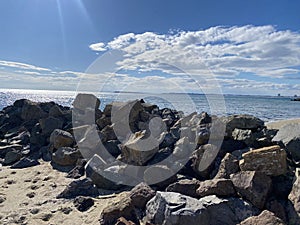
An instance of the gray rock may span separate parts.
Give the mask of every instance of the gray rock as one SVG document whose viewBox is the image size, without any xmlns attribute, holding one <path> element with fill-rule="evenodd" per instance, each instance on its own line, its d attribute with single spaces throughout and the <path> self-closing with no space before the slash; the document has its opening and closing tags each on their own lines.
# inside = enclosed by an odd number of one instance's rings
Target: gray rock
<svg viewBox="0 0 300 225">
<path fill-rule="evenodd" d="M 264 210 L 262 213 L 257 216 L 255 216 L 248 218 L 240 223 L 239 225 L 286 225 L 286 223 L 279 218 L 277 217 L 271 212 L 267 210 Z"/>
<path fill-rule="evenodd" d="M 211 171 L 213 170 L 215 161 L 218 154 L 219 150 L 216 146 L 209 144 L 205 144 L 207 145 L 200 146 L 200 148 L 196 150 L 195 151 L 192 158 L 192 167 L 194 171 L 199 176 L 202 178 L 209 178 L 210 176 Z"/>
<path fill-rule="evenodd" d="M 257 171 L 267 174 L 265 175 L 275 176 L 284 175 L 287 171 L 287 158 L 285 150 L 280 148 L 280 146 L 276 145 L 274 146 L 266 147 L 254 150 L 247 152 L 242 155 L 243 159 L 239 162 L 240 167 L 242 171 Z"/>
<path fill-rule="evenodd" d="M 248 146 L 252 146 L 256 143 L 253 143 L 256 141 L 256 137 L 251 130 L 247 130 L 239 129 L 235 128 L 232 133 L 232 135 L 233 139 L 238 141 L 242 141 Z"/>
<path fill-rule="evenodd" d="M 58 105 L 55 105 L 51 107 L 49 111 L 49 116 L 52 117 L 50 116 L 55 117 L 62 117 L 64 115 L 63 112 Z"/>
<path fill-rule="evenodd" d="M 146 204 L 151 198 L 155 196 L 155 191 L 145 183 L 141 183 L 136 186 L 130 191 L 129 196 L 134 207 L 141 209 L 144 209 L 146 205 Z"/>
<path fill-rule="evenodd" d="M 73 103 L 73 107 L 80 110 L 84 110 L 83 111 L 88 108 L 94 109 L 98 109 L 100 105 L 100 100 L 95 96 L 91 94 L 89 94 L 79 93 L 76 97 Z"/>
<path fill-rule="evenodd" d="M 26 121 L 33 120 L 37 120 L 41 118 L 42 117 L 46 117 L 47 114 L 45 113 L 37 103 L 32 102 L 28 100 L 24 101 L 23 104 L 21 118 Z"/>
<path fill-rule="evenodd" d="M 46 136 L 51 134 L 55 129 L 62 129 L 63 125 L 63 121 L 60 119 L 53 117 L 49 117 L 47 118 L 43 118 L 39 120 L 40 125 L 42 130 L 42 134 Z"/>
<path fill-rule="evenodd" d="M 58 129 L 56 129 L 51 133 L 50 138 L 50 144 L 52 144 L 55 149 L 57 149 L 61 147 L 70 147 L 72 146 L 74 142 L 74 138 L 73 137 L 69 132 Z"/>
<path fill-rule="evenodd" d="M 271 178 L 264 174 L 259 172 L 253 171 L 242 171 L 238 173 L 230 176 L 230 177 L 235 188 L 238 194 L 245 199 L 249 201 L 255 206 L 258 208 L 262 209 L 264 206 L 269 193 L 271 189 L 271 186 L 272 182 Z"/>
<path fill-rule="evenodd" d="M 78 196 L 80 197 L 76 197 L 73 202 L 75 207 L 76 208 L 81 212 L 87 211 L 89 209 L 94 205 L 94 200 L 92 198 L 88 197 Z"/>
<path fill-rule="evenodd" d="M 184 180 L 179 180 L 179 181 L 169 185 L 166 189 L 167 192 L 176 192 L 185 195 L 195 198 L 199 197 L 200 196 L 196 192 L 200 185 L 200 181 L 199 181 L 195 179 L 191 180 L 187 179 L 182 179 Z"/>
<path fill-rule="evenodd" d="M 297 123 L 293 124 L 289 124 L 279 129 L 279 130 L 275 136 L 272 140 L 274 142 L 282 142 L 284 145 L 288 153 L 290 153 L 293 159 L 298 162 L 300 161 L 300 147 L 299 149 L 300 143 L 300 123 Z"/>
<path fill-rule="evenodd" d="M 3 165 L 9 165 L 13 164 L 21 159 L 22 155 L 19 151 L 10 151 L 6 153 L 3 163 Z"/>
<path fill-rule="evenodd" d="M 300 178 L 298 177 L 295 181 L 291 192 L 288 197 L 289 200 L 288 205 L 288 212 L 289 224 L 296 225 L 300 224 Z"/>
<path fill-rule="evenodd" d="M 196 194 L 201 197 L 212 195 L 216 195 L 221 197 L 228 196 L 232 196 L 236 195 L 236 193 L 233 185 L 231 180 L 229 179 L 214 179 L 212 180 L 208 180 L 201 182 L 197 190 L 196 189 Z"/>
<path fill-rule="evenodd" d="M 233 155 L 229 153 L 228 152 L 222 160 L 217 173 L 215 177 L 215 179 L 226 178 L 224 179 L 229 179 L 231 174 L 237 173 L 240 169 L 239 166 L 239 162 L 237 158 Z"/>
<path fill-rule="evenodd" d="M 184 225 L 199 224 L 200 221 L 202 225 L 221 224 L 234 225 L 249 217 L 257 214 L 257 210 L 252 206 L 242 200 L 237 198 L 222 199 L 213 195 L 198 199 L 172 192 L 157 192 L 155 197 L 148 202 L 146 206 L 146 214 L 145 221 L 153 224 L 176 225 Z"/>
<path fill-rule="evenodd" d="M 7 153 L 11 151 L 21 151 L 23 148 L 23 146 L 19 144 L 8 144 L 10 145 L 0 146 L 0 158 L 4 158 Z"/>
<path fill-rule="evenodd" d="M 19 169 L 35 166 L 41 164 L 37 161 L 39 160 L 29 158 L 27 157 L 23 157 L 22 159 L 11 166 L 10 168 L 15 169 Z"/>
<path fill-rule="evenodd" d="M 82 157 L 79 150 L 69 147 L 60 147 L 59 149 L 52 154 L 52 161 L 57 164 L 63 166 L 68 166 L 75 165 L 78 159 Z"/>
<path fill-rule="evenodd" d="M 176 173 L 170 168 L 165 165 L 155 165 L 148 167 L 144 172 L 144 180 L 147 184 L 156 186 L 163 189 L 165 188 L 172 183 L 176 181 Z"/>
</svg>

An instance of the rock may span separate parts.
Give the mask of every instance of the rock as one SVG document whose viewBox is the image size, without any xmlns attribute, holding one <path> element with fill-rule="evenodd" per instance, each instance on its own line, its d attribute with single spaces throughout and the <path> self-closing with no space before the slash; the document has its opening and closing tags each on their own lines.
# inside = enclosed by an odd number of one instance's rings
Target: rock
<svg viewBox="0 0 300 225">
<path fill-rule="evenodd" d="M 51 133 L 50 138 L 50 144 L 52 144 L 55 149 L 59 149 L 61 147 L 70 147 L 72 146 L 74 142 L 74 138 L 73 137 L 69 132 L 58 129 L 56 129 Z"/>
<path fill-rule="evenodd" d="M 102 128 L 101 132 L 103 135 L 102 142 L 106 142 L 112 140 L 117 140 L 116 134 L 115 134 L 113 125 L 110 125 L 106 126 L 103 130 Z"/>
<path fill-rule="evenodd" d="M 200 182 L 200 184 L 196 191 L 196 194 L 201 197 L 212 195 L 223 196 L 234 196 L 236 193 L 233 185 L 230 179 L 215 179 L 211 180 L 207 180 L 202 182 Z"/>
<path fill-rule="evenodd" d="M 262 213 L 257 216 L 255 216 L 248 218 L 240 223 L 240 225 L 285 225 L 284 221 L 277 217 L 271 212 L 267 210 L 264 210 Z"/>
<path fill-rule="evenodd" d="M 183 137 L 176 142 L 174 148 L 174 152 L 173 152 L 175 157 L 179 159 L 188 159 L 191 155 L 195 149 L 195 144 L 191 143 L 188 137 L 184 136 L 186 137 Z"/>
<path fill-rule="evenodd" d="M 207 145 L 200 146 L 200 148 L 196 150 L 195 151 L 192 157 L 192 167 L 195 173 L 202 178 L 209 178 L 210 174 L 214 167 L 215 160 L 218 154 L 219 150 L 216 146 L 209 144 L 205 144 Z"/>
<path fill-rule="evenodd" d="M 57 198 L 65 198 L 69 199 L 70 198 L 74 198 L 78 196 L 87 196 L 94 197 L 98 196 L 99 193 L 98 190 L 91 180 L 88 178 L 83 178 L 85 179 L 76 180 L 71 182 L 65 189 L 65 190 L 58 195 Z"/>
<path fill-rule="evenodd" d="M 267 147 L 262 148 L 250 151 L 242 155 L 243 159 L 241 160 L 239 164 L 242 171 L 258 171 L 266 174 L 271 176 L 275 176 L 284 175 L 287 171 L 286 154 L 285 150 L 281 149 L 280 146 L 276 145 L 275 146 Z"/>
<path fill-rule="evenodd" d="M 251 130 L 247 130 L 239 129 L 235 128 L 232 133 L 232 135 L 233 139 L 238 141 L 242 141 L 248 146 L 253 146 L 255 144 L 256 138 L 256 137 Z"/>
<path fill-rule="evenodd" d="M 16 151 L 10 151 L 6 153 L 3 163 L 3 165 L 9 165 L 13 164 L 21 159 L 22 155 L 20 152 Z"/>
<path fill-rule="evenodd" d="M 89 94 L 79 93 L 76 97 L 73 103 L 73 107 L 80 110 L 84 110 L 83 111 L 88 108 L 94 109 L 98 109 L 100 105 L 100 100 L 95 96 L 91 94 Z"/>
<path fill-rule="evenodd" d="M 77 149 L 76 149 L 69 147 L 60 147 L 59 149 L 52 154 L 52 161 L 57 164 L 63 166 L 68 166 L 75 165 L 77 161 L 81 156 L 82 158 L 80 151 Z"/>
<path fill-rule="evenodd" d="M 120 142 L 117 140 L 111 140 L 105 143 L 104 144 L 105 149 L 113 156 L 116 157 L 121 154 L 121 151 L 119 147 Z"/>
<path fill-rule="evenodd" d="M 144 172 L 144 181 L 149 185 L 153 185 L 159 188 L 163 189 L 167 187 L 170 184 L 176 181 L 177 177 L 176 178 L 176 173 L 170 168 L 165 165 L 155 165 L 148 167 Z"/>
<path fill-rule="evenodd" d="M 184 225 L 199 224 L 201 221 L 201 225 L 224 224 L 233 225 L 238 223 L 250 216 L 256 215 L 257 211 L 255 208 L 242 200 L 237 198 L 221 199 L 213 195 L 198 199 L 172 192 L 157 192 L 155 197 L 148 202 L 146 206 L 146 213 L 145 222 L 156 224 L 173 225 Z"/>
<path fill-rule="evenodd" d="M 137 224 L 131 221 L 126 220 L 124 217 L 120 217 L 117 221 L 115 225 L 135 225 Z"/>
<path fill-rule="evenodd" d="M 239 166 L 239 162 L 237 158 L 233 155 L 229 153 L 228 152 L 222 160 L 217 173 L 215 177 L 215 179 L 226 178 L 224 179 L 229 179 L 231 174 L 237 173 L 240 169 Z"/>
<path fill-rule="evenodd" d="M 87 211 L 90 208 L 94 205 L 94 200 L 92 198 L 88 197 L 85 197 L 79 196 L 75 198 L 73 202 L 75 207 L 81 212 Z"/>
<path fill-rule="evenodd" d="M 294 224 L 292 225 L 300 224 L 300 178 L 298 177 L 295 181 L 291 192 L 288 197 L 289 200 L 288 205 L 288 212 L 289 224 Z"/>
<path fill-rule="evenodd" d="M 199 181 L 195 179 L 191 180 L 187 179 L 182 179 L 184 180 L 179 180 L 179 181 L 169 185 L 166 189 L 167 192 L 176 192 L 185 195 L 195 198 L 199 197 L 199 196 L 196 192 L 200 185 L 200 181 Z"/>
<path fill-rule="evenodd" d="M 106 115 L 102 115 L 102 117 L 96 120 L 96 124 L 97 124 L 100 130 L 101 130 L 106 127 L 106 126 L 111 125 L 111 118 L 109 117 L 104 116 Z"/>
<path fill-rule="evenodd" d="M 87 162 L 85 159 L 78 159 L 75 167 L 70 171 L 69 172 L 67 176 L 69 178 L 77 179 L 84 175 L 85 171 L 85 166 Z"/>
<path fill-rule="evenodd" d="M 28 100 L 24 100 L 26 101 L 23 101 L 23 104 L 21 118 L 26 121 L 33 120 L 37 120 L 43 117 L 46 117 L 47 114 L 43 111 L 37 103 L 32 102 Z"/>
<path fill-rule="evenodd" d="M 238 173 L 230 176 L 230 177 L 235 188 L 238 194 L 245 199 L 249 201 L 255 206 L 260 209 L 263 209 L 264 206 L 269 193 L 271 189 L 271 186 L 272 182 L 271 178 L 264 174 L 259 172 L 253 171 L 242 171 Z"/>
<path fill-rule="evenodd" d="M 122 155 L 123 156 L 125 161 L 128 163 L 135 165 L 143 166 L 144 165 L 158 152 L 159 148 L 159 144 L 160 142 L 156 139 L 155 138 L 144 141 L 145 133 L 143 132 L 137 132 L 129 138 L 129 140 L 121 147 Z"/>
<path fill-rule="evenodd" d="M 19 144 L 8 144 L 10 145 L 0 146 L 0 158 L 4 158 L 8 152 L 15 151 L 21 151 L 23 148 L 23 146 Z"/>
<path fill-rule="evenodd" d="M 46 136 L 50 135 L 55 129 L 62 129 L 63 125 L 63 121 L 60 119 L 53 117 L 47 117 L 49 118 L 44 118 L 39 120 L 40 125 L 42 130 L 42 134 Z"/>
<path fill-rule="evenodd" d="M 291 155 L 293 159 L 294 160 L 298 162 L 300 161 L 300 152 L 299 148 L 300 144 L 300 123 L 297 123 L 293 124 L 289 124 L 279 129 L 279 130 L 275 136 L 272 140 L 274 142 L 282 142 L 284 145 L 288 153 L 291 154 Z"/>
<path fill-rule="evenodd" d="M 144 209 L 146 205 L 146 204 L 151 198 L 155 196 L 155 191 L 145 183 L 141 183 L 136 186 L 130 191 L 129 196 L 134 207 L 141 209 Z"/>
<path fill-rule="evenodd" d="M 286 207 L 286 202 L 282 201 L 279 201 L 275 199 L 270 198 L 272 199 L 269 199 L 265 206 L 266 210 L 270 211 L 270 212 L 274 213 L 275 216 L 279 218 L 284 222 L 287 222 Z"/>
<path fill-rule="evenodd" d="M 131 220 L 135 222 L 137 222 L 137 220 L 133 205 L 130 198 L 127 196 L 122 196 L 124 197 L 120 197 L 119 201 L 111 203 L 106 208 L 105 207 L 101 213 L 100 218 L 99 220 L 101 225 L 115 225 L 115 224 L 120 217 L 124 217 L 127 220 Z"/>
<path fill-rule="evenodd" d="M 62 117 L 64 115 L 63 112 L 58 105 L 55 105 L 51 107 L 49 111 L 49 117 Z"/>
<path fill-rule="evenodd" d="M 27 157 L 23 157 L 22 159 L 14 164 L 9 168 L 14 169 L 19 169 L 35 166 L 41 164 L 35 159 L 31 159 Z"/>
<path fill-rule="evenodd" d="M 226 135 L 227 137 L 231 137 L 232 133 L 235 128 L 240 129 L 248 130 L 252 130 L 254 131 L 264 127 L 264 122 L 258 118 L 255 117 L 250 115 L 231 115 L 233 116 L 223 117 L 220 118 L 223 123 L 226 124 Z"/>
</svg>

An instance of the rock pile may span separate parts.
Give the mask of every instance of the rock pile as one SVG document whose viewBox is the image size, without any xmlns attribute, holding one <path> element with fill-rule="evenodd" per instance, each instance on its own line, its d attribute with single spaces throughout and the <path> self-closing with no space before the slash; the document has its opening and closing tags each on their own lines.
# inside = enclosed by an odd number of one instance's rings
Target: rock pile
<svg viewBox="0 0 300 225">
<path fill-rule="evenodd" d="M 22 168 L 37 165 L 40 160 L 51 161 L 53 168 L 68 172 L 67 176 L 75 179 L 62 193 L 58 194 L 58 198 L 74 199 L 75 206 L 81 211 L 87 211 L 93 204 L 93 198 L 100 194 L 100 190 L 127 191 L 135 186 L 131 191 L 125 192 L 122 199 L 106 208 L 100 213 L 99 224 L 114 224 L 159 224 L 203 224 L 263 224 L 264 220 L 271 224 L 300 224 L 300 191 L 299 161 L 300 149 L 299 144 L 300 130 L 298 125 L 277 130 L 266 129 L 262 120 L 250 115 L 238 115 L 222 117 L 211 116 L 206 113 L 185 115 L 181 112 L 167 108 L 161 109 L 156 105 L 145 103 L 142 99 L 126 102 L 115 102 L 106 105 L 103 111 L 99 110 L 100 100 L 91 94 L 78 94 L 72 108 L 60 106 L 53 102 L 37 103 L 22 99 L 0 111 L 0 164 L 14 168 Z"/>
</svg>

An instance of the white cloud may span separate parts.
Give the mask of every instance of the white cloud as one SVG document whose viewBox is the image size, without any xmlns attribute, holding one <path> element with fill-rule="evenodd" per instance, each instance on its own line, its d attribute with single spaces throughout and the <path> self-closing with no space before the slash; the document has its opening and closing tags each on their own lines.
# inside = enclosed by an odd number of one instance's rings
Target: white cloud
<svg viewBox="0 0 300 225">
<path fill-rule="evenodd" d="M 17 68 L 22 69 L 28 70 L 45 71 L 50 71 L 50 69 L 36 66 L 28 64 L 17 62 L 8 61 L 0 60 L 0 66 L 9 67 Z"/>
<path fill-rule="evenodd" d="M 219 76 L 236 76 L 240 73 L 251 73 L 262 76 L 275 77 L 283 77 L 287 74 L 296 74 L 300 72 L 296 67 L 300 66 L 300 33 L 289 31 L 290 30 L 280 31 L 276 30 L 274 26 L 254 26 L 248 25 L 239 27 L 213 27 L 205 30 L 193 31 L 181 31 L 176 33 L 164 34 L 158 34 L 151 32 L 147 32 L 140 34 L 136 34 L 130 33 L 122 35 L 109 42 L 105 45 L 101 42 L 101 48 L 123 50 L 126 54 L 124 60 L 118 63 L 120 66 L 126 69 L 145 71 L 158 70 L 175 74 L 179 72 L 162 65 L 168 64 L 178 67 L 189 73 L 196 75 L 203 75 L 209 70 Z M 97 48 L 90 49 L 97 51 Z"/>
<path fill-rule="evenodd" d="M 92 44 L 88 47 L 91 47 L 89 48 L 95 51 L 105 51 L 108 49 L 106 48 L 104 43 L 100 42 L 101 43 Z"/>
</svg>

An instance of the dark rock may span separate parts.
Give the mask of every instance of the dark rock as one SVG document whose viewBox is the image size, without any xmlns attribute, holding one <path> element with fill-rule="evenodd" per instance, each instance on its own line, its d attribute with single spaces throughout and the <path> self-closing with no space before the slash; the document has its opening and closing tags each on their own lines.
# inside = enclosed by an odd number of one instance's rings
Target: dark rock
<svg viewBox="0 0 300 225">
<path fill-rule="evenodd" d="M 97 124 L 100 130 L 101 130 L 106 127 L 106 126 L 111 125 L 111 118 L 109 117 L 104 116 L 106 115 L 102 115 L 102 117 L 96 120 L 96 124 Z"/>
<path fill-rule="evenodd" d="M 37 120 L 43 117 L 46 117 L 47 115 L 40 107 L 37 103 L 32 102 L 28 100 L 25 100 L 23 103 L 21 118 L 26 121 L 33 120 Z"/>
<path fill-rule="evenodd" d="M 298 163 L 300 160 L 300 152 L 299 148 L 300 144 L 300 123 L 295 123 L 297 124 L 289 124 L 279 129 L 278 133 L 276 135 L 272 140 L 274 142 L 276 142 L 283 143 L 288 153 L 292 156 L 293 160 L 297 161 Z"/>
<path fill-rule="evenodd" d="M 94 197 L 98 196 L 99 193 L 98 190 L 91 180 L 87 178 L 82 179 L 73 181 L 66 187 L 64 191 L 57 196 L 57 198 L 65 198 L 69 199 L 70 198 L 74 198 L 78 196 L 87 196 Z"/>
<path fill-rule="evenodd" d="M 279 201 L 275 199 L 270 199 L 266 204 L 266 209 L 271 212 L 275 214 L 274 215 L 282 220 L 282 221 L 287 222 L 286 209 L 285 211 L 286 205 L 285 207 L 286 203 L 283 201 Z"/>
<path fill-rule="evenodd" d="M 84 175 L 85 171 L 85 166 L 87 162 L 85 159 L 78 159 L 78 160 L 75 167 L 68 173 L 67 177 L 70 178 L 77 179 Z"/>
<path fill-rule="evenodd" d="M 146 205 L 146 204 L 151 198 L 155 196 L 155 191 L 145 183 L 141 183 L 136 186 L 130 191 L 129 196 L 134 207 L 141 209 L 144 209 Z"/>
<path fill-rule="evenodd" d="M 116 157 L 121 154 L 121 151 L 119 147 L 120 142 L 117 140 L 111 140 L 109 141 L 105 143 L 104 142 L 104 146 L 109 153 L 113 156 Z"/>
<path fill-rule="evenodd" d="M 100 100 L 95 96 L 91 94 L 89 94 L 79 93 L 76 97 L 73 103 L 73 107 L 80 110 L 84 110 L 83 111 L 88 108 L 94 109 L 98 109 L 100 105 Z"/>
<path fill-rule="evenodd" d="M 137 222 L 137 219 L 133 204 L 131 200 L 128 196 L 124 196 L 119 199 L 119 201 L 115 202 L 112 203 L 102 210 L 100 217 L 100 221 L 99 219 L 101 225 L 115 225 L 115 224 L 120 217 L 124 217 L 126 220 L 130 220 L 136 222 Z"/>
<path fill-rule="evenodd" d="M 80 151 L 77 149 L 76 149 L 69 147 L 60 147 L 59 149 L 52 154 L 52 161 L 57 164 L 63 166 L 68 166 L 75 165 L 78 159 L 82 157 Z"/>
<path fill-rule="evenodd" d="M 185 195 L 195 198 L 199 197 L 199 196 L 196 192 L 200 185 L 200 181 L 193 179 L 194 180 L 185 179 L 183 180 L 179 180 L 179 181 L 169 185 L 166 189 L 167 192 L 176 192 Z"/>
<path fill-rule="evenodd" d="M 148 202 L 146 206 L 146 214 L 145 221 L 149 223 L 169 225 L 185 225 L 198 224 L 201 220 L 201 225 L 224 224 L 234 225 L 249 217 L 257 214 L 257 210 L 252 206 L 242 200 L 237 198 L 221 199 L 215 196 L 208 196 L 200 199 L 200 200 L 176 193 L 172 192 L 157 192 L 155 197 Z"/>
<path fill-rule="evenodd" d="M 4 158 L 8 152 L 13 151 L 21 151 L 23 148 L 23 146 L 19 144 L 8 144 L 10 145 L 0 146 L 0 158 Z"/>
<path fill-rule="evenodd" d="M 52 144 L 55 149 L 57 149 L 61 147 L 70 147 L 72 146 L 74 142 L 74 138 L 73 137 L 69 132 L 58 129 L 56 129 L 51 133 L 50 138 L 50 144 Z"/>
<path fill-rule="evenodd" d="M 75 207 L 81 212 L 87 211 L 89 209 L 94 205 L 94 201 L 92 198 L 88 197 L 85 197 L 79 196 L 75 198 L 73 202 Z"/>
<path fill-rule="evenodd" d="M 23 157 L 22 159 L 11 166 L 10 168 L 15 169 L 19 169 L 35 166 L 40 164 L 36 159 L 32 159 L 27 157 Z"/>
<path fill-rule="evenodd" d="M 215 160 L 218 154 L 219 150 L 216 146 L 209 144 L 207 144 L 202 146 L 193 153 L 192 160 L 192 167 L 195 173 L 202 178 L 209 178 L 210 174 L 214 167 Z"/>
<path fill-rule="evenodd" d="M 40 125 L 42 130 L 42 134 L 44 134 L 46 136 L 50 135 L 55 129 L 62 129 L 63 125 L 63 121 L 60 119 L 53 117 L 47 117 L 49 118 L 44 118 L 39 120 Z"/>
<path fill-rule="evenodd" d="M 298 177 L 297 177 L 293 185 L 292 191 L 291 192 L 288 197 L 289 200 L 288 205 L 288 212 L 289 224 L 294 224 L 292 225 L 300 224 L 300 178 Z"/>
<path fill-rule="evenodd" d="M 196 191 L 196 194 L 201 197 L 212 195 L 223 196 L 234 196 L 236 193 L 233 185 L 230 179 L 214 179 L 212 180 L 208 180 L 201 182 L 200 183 L 200 184 Z"/>
<path fill-rule="evenodd" d="M 129 220 L 129 221 L 124 218 L 125 217 L 120 217 L 117 221 L 115 225 L 135 225 L 137 224 L 133 222 Z"/>
<path fill-rule="evenodd" d="M 102 128 L 101 132 L 103 135 L 102 141 L 105 142 L 112 140 L 116 140 L 117 139 L 116 134 L 115 134 L 113 125 L 110 125 L 106 126 L 103 130 Z"/>
<path fill-rule="evenodd" d="M 3 163 L 3 165 L 11 165 L 20 160 L 22 156 L 22 154 L 20 152 L 16 151 L 10 151 L 6 153 Z"/>
<path fill-rule="evenodd" d="M 223 158 L 221 162 L 217 173 L 215 177 L 215 179 L 226 178 L 224 179 L 229 179 L 231 174 L 237 173 L 240 169 L 239 167 L 239 163 L 238 158 L 229 153 L 227 153 L 224 158 Z"/>
<path fill-rule="evenodd" d="M 240 223 L 240 225 L 286 225 L 286 223 L 279 218 L 277 217 L 271 212 L 267 210 L 264 210 L 262 213 L 257 216 L 255 216 L 248 218 Z"/>
<path fill-rule="evenodd" d="M 64 115 L 63 112 L 58 105 L 55 105 L 51 107 L 49 111 L 49 117 L 62 117 Z"/>
<path fill-rule="evenodd" d="M 272 181 L 271 178 L 264 174 L 259 172 L 253 171 L 242 171 L 238 173 L 230 176 L 230 177 L 235 188 L 238 194 L 245 199 L 249 201 L 255 206 L 258 208 L 262 209 L 264 206 L 267 199 L 269 193 L 270 193 Z"/>
</svg>

